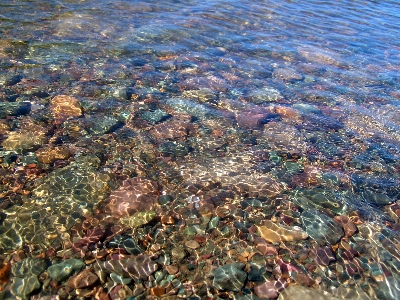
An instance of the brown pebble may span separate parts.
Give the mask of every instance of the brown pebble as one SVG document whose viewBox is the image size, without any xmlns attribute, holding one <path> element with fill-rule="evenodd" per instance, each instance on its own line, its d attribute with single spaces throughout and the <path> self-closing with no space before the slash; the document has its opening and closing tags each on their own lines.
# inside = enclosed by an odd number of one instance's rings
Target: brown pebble
<svg viewBox="0 0 400 300">
<path fill-rule="evenodd" d="M 160 250 L 161 248 L 161 246 L 157 244 L 152 244 L 150 247 L 151 250 L 156 252 Z"/>
<path fill-rule="evenodd" d="M 169 216 L 162 216 L 161 219 L 161 223 L 167 225 L 171 225 L 175 224 L 175 221 L 173 217 Z"/>
<path fill-rule="evenodd" d="M 206 237 L 202 236 L 195 236 L 193 239 L 198 242 L 201 243 L 205 243 L 206 241 Z"/>
<path fill-rule="evenodd" d="M 190 240 L 186 242 L 185 245 L 187 247 L 192 249 L 196 249 L 200 247 L 200 245 L 197 241 L 193 240 Z"/>
<path fill-rule="evenodd" d="M 176 265 L 169 265 L 165 267 L 165 269 L 168 273 L 170 275 L 176 275 L 174 274 L 178 273 L 179 269 Z"/>
<path fill-rule="evenodd" d="M 210 258 L 211 256 L 212 258 L 212 254 L 205 254 L 201 256 L 203 260 L 206 260 Z"/>
<path fill-rule="evenodd" d="M 152 295 L 160 297 L 161 296 L 165 294 L 166 293 L 166 289 L 163 287 L 158 286 L 151 288 L 151 293 Z"/>
<path fill-rule="evenodd" d="M 97 275 L 93 273 L 94 272 L 90 269 L 86 269 L 76 275 L 72 276 L 67 282 L 67 285 L 76 289 L 80 289 L 91 286 L 99 279 Z"/>
<path fill-rule="evenodd" d="M 246 263 L 247 262 L 247 258 L 241 255 L 237 255 L 237 260 L 240 262 Z"/>
</svg>

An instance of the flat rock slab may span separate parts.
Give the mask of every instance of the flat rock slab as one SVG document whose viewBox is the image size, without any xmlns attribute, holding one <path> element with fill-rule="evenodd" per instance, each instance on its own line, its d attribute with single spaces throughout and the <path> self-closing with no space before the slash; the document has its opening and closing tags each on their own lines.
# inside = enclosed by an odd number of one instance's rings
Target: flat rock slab
<svg viewBox="0 0 400 300">
<path fill-rule="evenodd" d="M 307 238 L 308 234 L 300 228 L 287 226 L 274 223 L 271 221 L 265 221 L 262 226 L 257 226 L 258 234 L 267 241 L 272 243 L 277 242 L 288 241 L 286 242 L 294 241 L 303 240 Z"/>
<path fill-rule="evenodd" d="M 125 258 L 121 259 L 104 261 L 100 261 L 97 263 L 100 268 L 105 271 L 111 273 L 111 272 L 124 277 L 130 277 L 136 280 L 139 279 L 145 279 L 153 273 L 158 269 L 157 263 L 151 260 L 148 256 L 140 254 L 133 258 Z"/>
<path fill-rule="evenodd" d="M 217 289 L 220 290 L 239 291 L 243 288 L 245 281 L 247 277 L 247 273 L 241 270 L 245 267 L 245 263 L 232 263 L 234 264 L 225 265 L 215 269 L 214 274 L 213 286 Z"/>
<path fill-rule="evenodd" d="M 308 235 L 315 240 L 321 245 L 330 244 L 335 244 L 344 236 L 344 232 L 338 223 L 328 216 L 316 210 L 310 209 L 303 212 L 300 218 L 303 225 Z"/>
<path fill-rule="evenodd" d="M 60 282 L 68 278 L 72 273 L 81 269 L 85 267 L 85 263 L 82 260 L 78 259 L 68 259 L 60 263 L 56 264 L 53 265 L 48 268 L 48 271 L 50 278 Z"/>
</svg>

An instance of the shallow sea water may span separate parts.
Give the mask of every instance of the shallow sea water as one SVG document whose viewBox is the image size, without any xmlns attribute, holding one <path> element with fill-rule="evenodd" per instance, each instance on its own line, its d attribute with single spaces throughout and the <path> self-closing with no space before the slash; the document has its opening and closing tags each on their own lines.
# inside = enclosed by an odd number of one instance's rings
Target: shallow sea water
<svg viewBox="0 0 400 300">
<path fill-rule="evenodd" d="M 81 1 L 5 1 L 0 2 L 0 297 L 7 299 L 258 299 L 400 299 L 400 294 L 400 81 L 400 3 L 396 1 Z"/>
</svg>

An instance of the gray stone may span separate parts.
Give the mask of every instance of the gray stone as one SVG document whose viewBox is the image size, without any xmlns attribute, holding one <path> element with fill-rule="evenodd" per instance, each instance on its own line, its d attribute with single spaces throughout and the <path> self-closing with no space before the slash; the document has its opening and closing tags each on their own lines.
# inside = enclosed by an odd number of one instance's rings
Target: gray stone
<svg viewBox="0 0 400 300">
<path fill-rule="evenodd" d="M 91 117 L 86 119 L 87 124 L 87 128 L 90 133 L 96 135 L 100 135 L 112 132 L 117 129 L 123 125 L 123 123 L 113 116 L 97 116 L 95 117 Z"/>
<path fill-rule="evenodd" d="M 72 273 L 81 269 L 85 267 L 85 263 L 82 260 L 78 259 L 67 259 L 61 263 L 55 264 L 53 265 L 48 268 L 48 272 L 50 277 L 51 278 L 59 282 L 60 282 L 68 278 Z"/>
<path fill-rule="evenodd" d="M 15 277 L 12 284 L 11 285 L 10 290 L 13 295 L 23 299 L 28 299 L 28 296 L 34 291 L 40 288 L 40 283 L 37 277 L 37 276 L 34 275 L 29 277 L 23 278 Z"/>
<path fill-rule="evenodd" d="M 381 193 L 377 193 L 367 190 L 362 193 L 363 198 L 367 201 L 372 204 L 381 205 L 386 205 L 390 204 L 395 201 L 394 200 L 390 198 L 385 194 Z"/>
<path fill-rule="evenodd" d="M 31 109 L 31 103 L 29 102 L 1 102 L 0 105 L 0 118 L 4 118 L 9 115 L 25 115 L 29 113 Z"/>
<path fill-rule="evenodd" d="M 331 244 L 336 244 L 344 234 L 342 229 L 337 222 L 335 222 L 332 218 L 313 209 L 310 209 L 303 212 L 300 218 L 305 230 L 310 237 L 317 241 L 320 245 Z"/>
<path fill-rule="evenodd" d="M 12 273 L 15 277 L 19 277 L 23 278 L 26 277 L 30 277 L 34 275 L 39 275 L 45 271 L 47 267 L 47 263 L 44 259 L 27 257 L 29 258 L 26 258 L 21 261 L 14 263 L 12 267 Z"/>
<path fill-rule="evenodd" d="M 225 265 L 218 268 L 214 271 L 214 276 L 213 285 L 216 289 L 221 290 L 239 291 L 243 288 L 245 281 L 247 277 L 247 272 L 242 271 L 245 265 L 244 263 L 232 263 L 234 264 Z"/>
<path fill-rule="evenodd" d="M 150 123 L 153 124 L 159 123 L 169 118 L 171 115 L 164 111 L 159 109 L 157 109 L 153 111 L 145 111 L 141 113 L 140 112 L 140 117 Z"/>
<path fill-rule="evenodd" d="M 158 197 L 158 202 L 160 205 L 164 205 L 168 204 L 173 201 L 173 197 L 170 195 L 162 195 Z"/>
<path fill-rule="evenodd" d="M 155 109 L 157 110 L 149 111 L 145 111 L 140 114 L 140 117 L 148 122 L 152 124 L 156 124 L 161 122 L 164 121 L 170 117 L 171 117 L 171 115 L 165 111 L 160 109 Z"/>
</svg>

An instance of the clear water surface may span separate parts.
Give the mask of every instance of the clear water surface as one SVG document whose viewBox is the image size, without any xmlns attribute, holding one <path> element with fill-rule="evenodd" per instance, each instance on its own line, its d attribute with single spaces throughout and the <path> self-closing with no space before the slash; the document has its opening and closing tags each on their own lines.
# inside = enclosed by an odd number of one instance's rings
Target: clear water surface
<svg viewBox="0 0 400 300">
<path fill-rule="evenodd" d="M 29 257 L 54 248 L 58 256 L 47 256 L 53 263 L 86 245 L 83 257 L 92 258 L 96 251 L 116 248 L 135 255 L 140 252 L 170 257 L 172 261 L 158 259 L 160 270 L 169 264 L 190 265 L 197 271 L 179 273 L 185 288 L 176 288 L 179 297 L 215 297 L 247 299 L 254 293 L 261 298 L 275 298 L 291 283 L 326 291 L 344 299 L 399 299 L 400 242 L 399 238 L 400 198 L 400 1 L 112 1 L 4 1 L 0 2 L 0 77 L 1 207 L 0 244 L 4 256 L 23 248 Z M 223 266 L 237 261 L 246 262 L 248 272 L 245 283 L 229 291 L 208 275 L 204 264 Z M 269 240 L 271 221 L 286 229 L 298 226 L 310 237 L 299 240 Z M 195 238 L 202 242 L 180 260 L 172 250 Z M 127 251 L 111 233 L 116 227 L 120 228 L 118 238 L 132 240 L 140 249 Z M 340 217 L 357 225 L 357 232 L 348 233 L 345 225 L 337 223 Z M 261 234 L 277 254 L 262 253 Z M 96 228 L 107 230 L 107 234 L 87 240 Z M 243 255 L 255 251 L 261 252 L 261 260 Z M 53 294 L 40 284 L 35 293 Z M 26 282 L 11 278 L 12 283 L 24 286 Z M 200 260 L 210 254 L 211 261 Z"/>
</svg>

